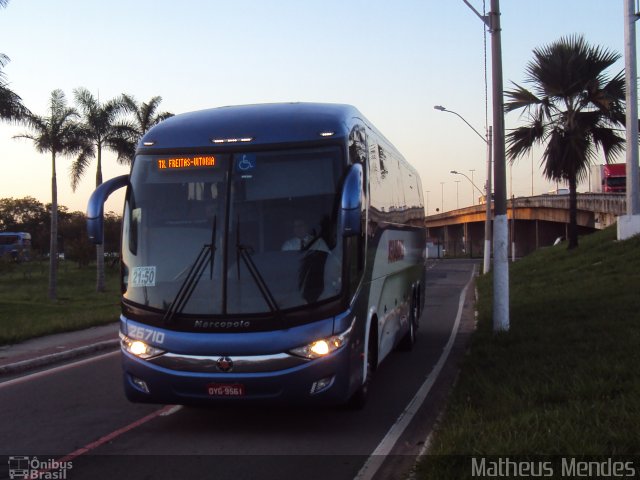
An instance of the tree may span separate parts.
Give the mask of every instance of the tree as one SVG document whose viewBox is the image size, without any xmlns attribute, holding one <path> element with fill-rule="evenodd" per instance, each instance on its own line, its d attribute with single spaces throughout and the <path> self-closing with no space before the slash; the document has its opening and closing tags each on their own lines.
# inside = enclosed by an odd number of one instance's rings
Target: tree
<svg viewBox="0 0 640 480">
<path fill-rule="evenodd" d="M 19 121 L 28 113 L 28 109 L 25 108 L 20 97 L 9 88 L 6 76 L 2 70 L 9 61 L 9 57 L 4 54 L 0 53 L 0 119 L 12 121 Z M 8 0 L 0 0 L 0 7 L 6 7 Z"/>
<path fill-rule="evenodd" d="M 122 216 L 111 211 L 104 214 L 104 239 L 105 251 L 107 252 L 106 256 L 109 257 L 119 256 L 120 244 L 120 238 L 122 230 Z"/>
<path fill-rule="evenodd" d="M 45 117 L 29 113 L 24 120 L 31 132 L 15 136 L 14 138 L 24 138 L 32 140 L 37 151 L 41 153 L 50 153 L 52 173 L 51 188 L 52 193 L 51 212 L 50 246 L 49 287 L 48 294 L 50 299 L 57 299 L 57 261 L 58 211 L 56 165 L 56 159 L 58 155 L 73 155 L 84 150 L 86 146 L 81 125 L 77 122 L 78 114 L 74 108 L 67 106 L 65 95 L 61 90 L 55 90 L 51 93 L 50 104 L 50 115 Z"/>
<path fill-rule="evenodd" d="M 159 106 L 163 98 L 159 96 L 152 97 L 149 102 L 138 103 L 133 96 L 123 94 L 122 98 L 125 106 L 125 110 L 133 115 L 134 120 L 132 126 L 133 135 L 130 140 L 128 156 L 128 162 L 132 163 L 137 144 L 142 137 L 150 128 L 173 115 L 171 112 L 164 112 L 158 113 Z"/>
<path fill-rule="evenodd" d="M 569 183 L 570 215 L 568 238 L 568 249 L 578 247 L 577 216 L 577 183 L 586 177 L 590 165 L 596 161 L 597 151 L 602 149 L 607 164 L 624 149 L 624 139 L 615 130 L 625 125 L 624 100 L 624 71 L 611 78 L 605 71 L 619 59 L 621 55 L 602 48 L 589 45 L 581 35 L 561 38 L 552 44 L 533 50 L 534 59 L 527 64 L 525 81 L 533 86 L 533 92 L 513 82 L 514 90 L 504 92 L 508 100 L 504 108 L 508 112 L 523 108 L 528 119 L 528 123 L 511 131 L 507 136 L 507 156 L 512 162 L 528 153 L 537 144 L 547 144 L 542 157 L 543 173 L 547 179 Z"/>
<path fill-rule="evenodd" d="M 65 262 L 76 261 L 79 268 L 89 265 L 89 263 L 94 253 L 94 249 L 86 234 L 86 217 L 84 213 L 79 211 L 71 212 L 66 210 L 60 221 L 60 238 L 64 244 Z"/>
<path fill-rule="evenodd" d="M 17 230 L 31 232 L 24 229 L 28 226 L 40 226 L 47 215 L 44 205 L 39 201 L 33 197 L 28 196 L 20 199 L 8 198 L 0 198 L 0 230 L 13 231 Z"/>
<path fill-rule="evenodd" d="M 50 223 L 50 216 L 45 206 L 41 202 L 30 196 L 18 199 L 10 198 L 4 198 L 0 199 L 0 230 L 5 231 L 12 231 L 27 232 L 31 234 L 32 247 L 33 251 L 44 252 L 48 250 L 49 238 L 48 226 Z"/>
<path fill-rule="evenodd" d="M 86 88 L 79 88 L 74 91 L 75 99 L 82 113 L 84 135 L 87 140 L 87 146 L 72 164 L 71 171 L 71 179 L 72 189 L 75 190 L 90 163 L 92 158 L 97 158 L 96 181 L 96 187 L 102 183 L 102 152 L 103 148 L 109 149 L 115 152 L 119 163 L 127 163 L 130 147 L 130 139 L 133 134 L 131 126 L 119 120 L 124 111 L 123 98 L 116 98 L 102 104 Z M 105 290 L 104 263 L 104 244 L 96 246 L 97 275 L 96 282 L 96 289 L 99 293 Z"/>
<path fill-rule="evenodd" d="M 50 219 L 51 204 L 45 205 L 33 197 L 28 196 L 23 198 L 0 198 L 0 231 L 27 232 L 31 234 L 32 244 L 32 249 L 40 253 L 48 252 L 49 236 L 48 227 Z M 84 213 L 79 211 L 70 212 L 66 206 L 58 205 L 57 211 L 58 235 L 58 251 L 65 253 L 65 260 L 77 261 L 79 267 L 88 265 L 92 257 L 93 246 L 86 235 L 86 217 Z M 117 263 L 118 258 L 116 253 L 119 249 L 122 218 L 112 211 L 105 213 L 104 235 L 105 250 L 111 253 L 111 265 Z"/>
<path fill-rule="evenodd" d="M 7 80 L 2 68 L 8 63 L 9 59 L 6 55 L 0 53 L 0 119 L 11 121 L 19 121 L 28 113 L 28 109 L 23 105 L 21 97 L 19 96 L 9 88 Z"/>
</svg>

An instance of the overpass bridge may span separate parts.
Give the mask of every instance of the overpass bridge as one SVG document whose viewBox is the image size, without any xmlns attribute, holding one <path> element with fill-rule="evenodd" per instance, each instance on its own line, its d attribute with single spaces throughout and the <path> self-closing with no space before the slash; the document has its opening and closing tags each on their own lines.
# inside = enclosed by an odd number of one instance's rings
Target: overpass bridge
<svg viewBox="0 0 640 480">
<path fill-rule="evenodd" d="M 514 245 L 517 256 L 523 256 L 539 248 L 552 245 L 558 237 L 566 238 L 569 219 L 569 195 L 546 194 L 537 196 L 512 198 L 508 200 L 507 211 L 510 225 L 509 232 L 509 249 Z M 484 245 L 484 225 L 486 214 L 486 205 L 482 204 L 428 216 L 424 220 L 430 240 L 451 255 L 461 255 L 482 256 Z M 577 219 L 579 235 L 587 234 L 614 224 L 617 216 L 626 214 L 626 194 L 604 194 L 586 193 L 578 195 L 578 206 Z"/>
</svg>

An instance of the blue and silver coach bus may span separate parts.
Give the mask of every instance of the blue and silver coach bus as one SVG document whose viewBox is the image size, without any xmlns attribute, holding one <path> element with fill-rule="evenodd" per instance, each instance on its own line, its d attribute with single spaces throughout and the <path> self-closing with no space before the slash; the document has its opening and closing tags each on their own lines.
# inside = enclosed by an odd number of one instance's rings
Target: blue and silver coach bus
<svg viewBox="0 0 640 480">
<path fill-rule="evenodd" d="M 122 309 L 120 328 L 126 396 L 132 401 L 177 404 L 249 401 L 295 401 L 363 405 L 375 368 L 395 347 L 410 349 L 415 340 L 424 299 L 424 214 L 421 181 L 416 171 L 356 108 L 347 105 L 294 103 L 224 107 L 177 115 L 158 124 L 141 139 L 130 174 L 107 181 L 94 192 L 88 204 L 88 231 L 95 244 L 101 242 L 103 203 L 114 190 L 127 186 L 123 218 L 121 266 Z"/>
</svg>

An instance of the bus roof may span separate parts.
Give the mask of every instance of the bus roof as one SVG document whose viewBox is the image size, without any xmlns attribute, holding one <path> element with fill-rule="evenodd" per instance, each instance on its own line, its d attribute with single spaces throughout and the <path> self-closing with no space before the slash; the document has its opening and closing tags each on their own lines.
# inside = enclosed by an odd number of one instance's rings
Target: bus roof
<svg viewBox="0 0 640 480">
<path fill-rule="evenodd" d="M 17 236 L 24 239 L 31 239 L 31 237 L 30 233 L 24 232 L 0 232 L 0 236 Z"/>
<path fill-rule="evenodd" d="M 347 137 L 356 119 L 364 123 L 368 123 L 354 106 L 339 104 L 307 103 L 276 103 L 222 107 L 180 114 L 163 121 L 151 129 L 142 139 L 138 147 L 141 152 L 152 153 L 155 149 L 212 147 L 218 144 L 229 144 L 229 138 L 243 144 L 242 140 L 249 145 L 259 145 L 322 140 L 321 132 L 333 132 L 332 138 Z"/>
</svg>

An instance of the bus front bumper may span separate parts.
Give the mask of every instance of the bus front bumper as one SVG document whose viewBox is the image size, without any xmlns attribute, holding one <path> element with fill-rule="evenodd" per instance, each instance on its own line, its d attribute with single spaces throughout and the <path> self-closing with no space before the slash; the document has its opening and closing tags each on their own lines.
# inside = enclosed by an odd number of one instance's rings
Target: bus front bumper
<svg viewBox="0 0 640 480">
<path fill-rule="evenodd" d="M 203 404 L 252 402 L 263 403 L 308 403 L 337 404 L 346 402 L 351 394 L 349 346 L 328 356 L 308 361 L 281 370 L 269 371 L 216 373 L 212 372 L 175 370 L 148 360 L 143 360 L 123 350 L 123 367 L 125 394 L 133 402 L 173 404 Z M 212 365 L 234 363 L 234 357 L 200 357 L 196 363 L 203 365 L 208 362 Z"/>
<path fill-rule="evenodd" d="M 254 338 L 250 349 L 238 347 L 238 342 L 245 342 L 247 334 L 219 336 L 208 336 L 208 347 L 194 347 L 194 342 L 202 339 L 204 335 L 165 331 L 155 331 L 149 334 L 151 338 L 160 336 L 163 341 L 162 349 L 131 338 L 133 334 L 139 336 L 140 329 L 129 321 L 121 339 L 125 393 L 130 400 L 136 402 L 174 404 L 206 404 L 251 402 L 264 403 L 306 403 L 337 404 L 346 402 L 362 381 L 361 367 L 362 357 L 351 335 L 353 324 L 338 335 L 321 335 L 325 340 L 327 352 L 315 352 L 312 344 L 300 348 L 283 347 L 280 352 L 260 354 L 261 344 L 266 351 L 274 340 L 270 335 Z M 285 336 L 296 338 L 292 343 L 307 343 L 309 335 L 297 335 L 296 329 L 290 329 Z M 175 353 L 169 345 L 180 347 L 189 344 L 189 353 Z M 211 354 L 222 351 L 227 354 Z"/>
</svg>

